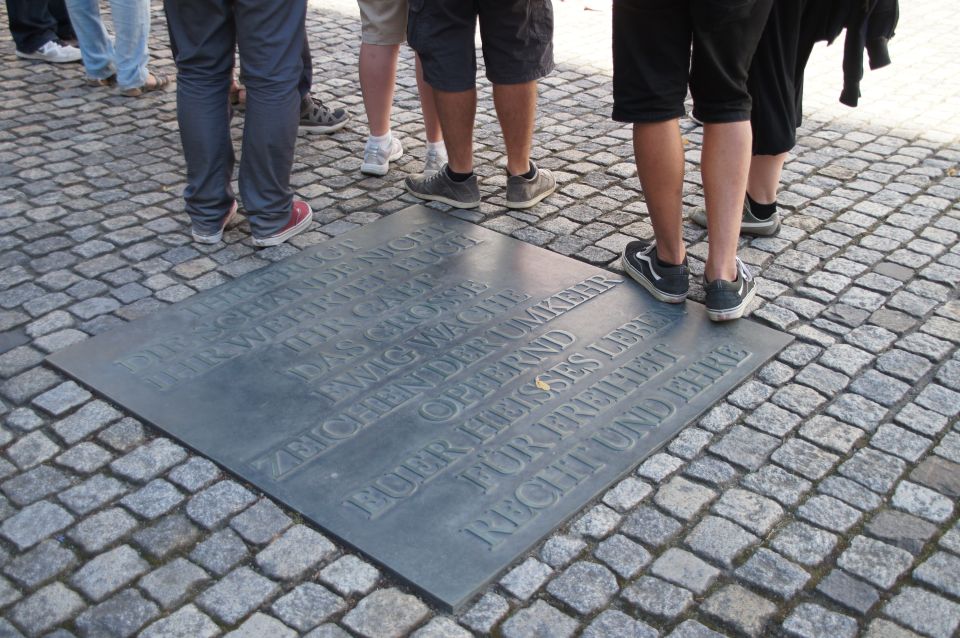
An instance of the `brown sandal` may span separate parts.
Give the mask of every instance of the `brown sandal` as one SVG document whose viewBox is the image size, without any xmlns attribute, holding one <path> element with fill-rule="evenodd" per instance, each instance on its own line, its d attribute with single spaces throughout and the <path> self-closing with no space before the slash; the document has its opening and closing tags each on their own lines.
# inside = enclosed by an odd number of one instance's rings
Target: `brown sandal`
<svg viewBox="0 0 960 638">
<path fill-rule="evenodd" d="M 171 84 L 173 80 L 171 76 L 150 72 L 144 85 L 128 89 L 123 89 L 119 92 L 126 97 L 138 97 L 146 93 L 154 91 L 162 90 Z"/>
</svg>

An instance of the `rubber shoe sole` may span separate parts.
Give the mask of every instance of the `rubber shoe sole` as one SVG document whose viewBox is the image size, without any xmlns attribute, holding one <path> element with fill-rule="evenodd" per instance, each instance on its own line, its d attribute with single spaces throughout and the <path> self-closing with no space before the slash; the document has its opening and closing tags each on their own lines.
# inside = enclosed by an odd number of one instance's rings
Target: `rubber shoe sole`
<svg viewBox="0 0 960 638">
<path fill-rule="evenodd" d="M 345 119 L 335 124 L 320 126 L 313 126 L 299 125 L 298 129 L 298 133 L 311 134 L 329 134 L 340 130 L 348 124 L 350 118 L 349 116 Z"/>
<path fill-rule="evenodd" d="M 307 229 L 313 220 L 313 211 L 306 202 L 301 202 L 307 209 L 307 213 L 301 220 L 294 225 L 273 236 L 262 238 L 252 237 L 253 246 L 260 247 L 268 247 L 281 244 L 298 234 Z"/>
<path fill-rule="evenodd" d="M 556 191 L 556 183 L 551 188 L 526 201 L 516 202 L 506 201 L 506 207 L 513 209 L 524 209 L 532 207 Z"/>
<path fill-rule="evenodd" d="M 705 283 L 706 301 L 706 310 L 708 317 L 711 321 L 718 322 L 733 320 L 742 317 L 749 305 L 756 296 L 757 288 L 757 283 L 739 258 L 737 258 L 738 279 L 740 286 L 736 293 L 731 290 L 737 282 L 723 281 L 723 280 Z M 723 308 L 711 308 L 711 297 L 717 294 L 724 295 L 735 295 L 740 301 L 736 305 Z"/>
<path fill-rule="evenodd" d="M 389 173 L 390 163 L 397 160 L 402 156 L 403 152 L 402 146 L 399 146 L 387 159 L 386 164 L 362 163 L 360 168 L 360 172 L 367 175 L 382 177 Z"/>
<path fill-rule="evenodd" d="M 215 244 L 221 241 L 224 232 L 234 219 L 238 210 L 238 203 L 234 201 L 229 211 L 221 224 L 220 230 L 216 233 L 211 235 L 202 235 L 192 231 L 191 233 L 194 241 L 201 244 Z"/>
<path fill-rule="evenodd" d="M 622 262 L 624 269 L 629 275 L 649 292 L 656 299 L 665 303 L 676 304 L 684 303 L 687 298 L 687 294 L 678 295 L 662 292 L 639 271 L 629 264 L 627 260 L 623 259 Z"/>
<path fill-rule="evenodd" d="M 676 304 L 684 303 L 688 295 L 688 291 L 681 293 L 671 293 L 660 290 L 642 271 L 633 265 L 627 255 L 629 250 L 634 250 L 636 246 L 639 242 L 633 242 L 624 247 L 621 259 L 622 266 L 628 275 L 647 290 L 654 298 L 665 303 Z M 650 264 L 651 272 L 654 265 Z"/>
<path fill-rule="evenodd" d="M 760 220 L 756 218 L 744 211 L 741 223 L 740 235 L 744 235 L 764 237 L 774 236 L 779 232 L 781 225 L 781 219 L 779 211 L 773 213 L 773 214 L 768 220 Z M 706 228 L 707 224 L 705 209 L 700 206 L 691 212 L 689 217 L 696 225 Z"/>
<path fill-rule="evenodd" d="M 709 319 L 714 322 L 721 322 L 733 320 L 742 317 L 747 308 L 755 297 L 756 293 L 755 285 L 746 295 L 741 303 L 737 306 L 733 308 L 721 310 L 712 310 L 707 307 L 707 314 Z"/>
<path fill-rule="evenodd" d="M 455 200 L 441 195 L 427 194 L 417 192 L 412 189 L 409 184 L 405 184 L 407 191 L 416 197 L 423 200 L 435 201 L 450 205 L 450 206 L 461 209 L 470 209 L 478 207 L 482 201 L 480 200 L 464 202 L 459 200 Z"/>
</svg>

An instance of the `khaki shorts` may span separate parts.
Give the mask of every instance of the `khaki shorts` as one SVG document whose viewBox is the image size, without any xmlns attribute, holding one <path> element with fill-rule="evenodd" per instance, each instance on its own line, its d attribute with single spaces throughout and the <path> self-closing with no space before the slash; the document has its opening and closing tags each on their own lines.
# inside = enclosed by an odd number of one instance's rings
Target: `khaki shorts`
<svg viewBox="0 0 960 638">
<path fill-rule="evenodd" d="M 394 45 L 403 43 L 406 39 L 408 5 L 406 0 L 358 0 L 361 17 L 362 42 L 377 45 Z"/>
</svg>

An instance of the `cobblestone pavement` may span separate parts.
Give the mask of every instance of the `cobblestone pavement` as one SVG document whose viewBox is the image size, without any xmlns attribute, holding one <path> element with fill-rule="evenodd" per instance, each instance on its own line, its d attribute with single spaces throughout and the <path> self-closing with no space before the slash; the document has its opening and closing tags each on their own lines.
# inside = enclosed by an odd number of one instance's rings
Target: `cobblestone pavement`
<svg viewBox="0 0 960 638">
<path fill-rule="evenodd" d="M 957 13 L 949 3 L 920 0 L 905 3 L 892 68 L 867 73 L 862 107 L 852 111 L 836 104 L 841 85 L 839 46 L 816 49 L 808 78 L 807 120 L 784 177 L 782 202 L 789 210 L 779 237 L 744 241 L 740 254 L 761 274 L 754 318 L 796 335 L 796 341 L 701 419 L 521 560 L 460 615 L 441 615 L 363 559 L 337 546 L 261 495 L 43 365 L 43 356 L 409 205 L 401 179 L 421 168 L 424 152 L 409 51 L 404 52 L 395 122 L 409 152 L 384 179 L 363 177 L 356 171 L 365 136 L 355 69 L 359 37 L 355 6 L 332 0 L 310 6 L 318 94 L 353 110 L 354 124 L 333 136 L 301 140 L 293 182 L 318 213 L 314 229 L 285 246 L 255 251 L 245 230 L 227 232 L 227 243 L 208 247 L 191 244 L 180 198 L 184 169 L 176 130 L 174 93 L 129 100 L 81 84 L 81 69 L 19 61 L 4 30 L 0 81 L 0 636 L 366 636 L 582 636 L 699 638 L 719 635 L 892 638 L 957 636 L 960 625 L 960 353 L 960 247 L 960 99 Z M 651 236 L 628 145 L 629 129 L 610 122 L 609 6 L 558 0 L 557 71 L 542 83 L 535 158 L 558 175 L 559 193 L 527 212 L 503 208 L 503 153 L 487 87 L 481 93 L 477 153 L 486 203 L 463 218 L 593 264 L 618 268 L 616 257 L 627 240 Z M 698 205 L 699 130 L 685 122 L 689 164 L 686 203 Z M 157 5 L 152 46 L 160 70 L 172 67 Z M 693 258 L 705 255 L 704 232 L 689 224 L 685 229 Z"/>
</svg>

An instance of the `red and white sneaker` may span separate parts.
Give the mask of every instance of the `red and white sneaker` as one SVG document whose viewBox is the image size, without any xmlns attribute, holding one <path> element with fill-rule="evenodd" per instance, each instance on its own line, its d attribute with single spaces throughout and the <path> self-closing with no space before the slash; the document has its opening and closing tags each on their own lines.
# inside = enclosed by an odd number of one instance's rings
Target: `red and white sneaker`
<svg viewBox="0 0 960 638">
<path fill-rule="evenodd" d="M 235 199 L 230 209 L 221 222 L 219 230 L 216 233 L 208 235 L 202 235 L 193 230 L 192 235 L 193 240 L 202 244 L 214 244 L 218 243 L 222 240 L 223 232 L 235 217 L 238 209 L 238 205 Z"/>
<path fill-rule="evenodd" d="M 286 225 L 276 233 L 267 237 L 259 238 L 254 236 L 252 239 L 254 246 L 261 247 L 267 247 L 281 244 L 291 238 L 305 230 L 309 227 L 313 219 L 313 213 L 309 205 L 305 202 L 298 200 L 294 200 L 292 204 L 292 208 L 290 217 Z"/>
</svg>

